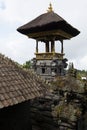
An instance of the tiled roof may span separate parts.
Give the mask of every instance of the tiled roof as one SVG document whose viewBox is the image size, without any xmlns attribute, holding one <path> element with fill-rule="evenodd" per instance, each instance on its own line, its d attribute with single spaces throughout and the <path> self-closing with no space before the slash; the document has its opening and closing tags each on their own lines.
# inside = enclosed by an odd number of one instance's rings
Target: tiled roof
<svg viewBox="0 0 87 130">
<path fill-rule="evenodd" d="M 7 58 L 1 54 L 0 55 L 0 108 L 6 107 L 20 103 L 36 97 L 42 96 L 46 91 L 47 90 L 46 88 L 46 84 L 38 77 L 34 74 L 34 72 L 30 71 L 32 70 L 27 71 L 20 67 L 14 62 L 8 58 Z"/>
</svg>

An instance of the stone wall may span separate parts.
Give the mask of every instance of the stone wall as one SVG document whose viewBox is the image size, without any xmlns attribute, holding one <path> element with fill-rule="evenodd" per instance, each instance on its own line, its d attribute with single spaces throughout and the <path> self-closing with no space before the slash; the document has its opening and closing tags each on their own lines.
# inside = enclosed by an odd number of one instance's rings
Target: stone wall
<svg viewBox="0 0 87 130">
<path fill-rule="evenodd" d="M 63 91 L 61 92 L 57 90 L 56 92 L 50 93 L 46 95 L 42 98 L 34 99 L 36 100 L 31 101 L 31 110 L 32 126 L 32 130 L 87 130 L 87 116 L 85 108 L 85 103 L 82 99 L 82 97 L 81 95 L 77 95 L 78 97 L 76 97 L 75 93 L 70 92 L 70 97 L 69 95 L 67 96 Z M 81 96 L 81 99 L 80 97 Z"/>
</svg>

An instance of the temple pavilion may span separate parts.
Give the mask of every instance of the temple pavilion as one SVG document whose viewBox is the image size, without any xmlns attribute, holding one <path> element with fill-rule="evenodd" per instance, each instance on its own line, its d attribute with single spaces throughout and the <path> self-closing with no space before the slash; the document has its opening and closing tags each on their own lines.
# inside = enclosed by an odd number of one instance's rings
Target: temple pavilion
<svg viewBox="0 0 87 130">
<path fill-rule="evenodd" d="M 36 40 L 36 53 L 35 51 L 36 58 L 34 58 L 33 63 L 33 67 L 38 75 L 42 76 L 45 79 L 50 80 L 57 76 L 60 76 L 65 75 L 65 69 L 67 66 L 67 60 L 68 59 L 64 58 L 64 53 L 63 42 L 64 40 L 68 40 L 76 36 L 80 33 L 77 29 L 72 26 L 66 21 L 61 17 L 53 11 L 53 10 L 51 3 L 47 11 L 47 12 L 39 16 L 33 20 L 22 26 L 17 29 L 17 31 L 23 34 L 28 36 L 28 37 Z M 41 44 L 42 42 L 45 47 L 44 52 L 39 52 L 39 44 Z M 57 52 L 56 49 L 56 44 L 59 44 L 60 41 L 61 48 L 60 52 Z"/>
</svg>

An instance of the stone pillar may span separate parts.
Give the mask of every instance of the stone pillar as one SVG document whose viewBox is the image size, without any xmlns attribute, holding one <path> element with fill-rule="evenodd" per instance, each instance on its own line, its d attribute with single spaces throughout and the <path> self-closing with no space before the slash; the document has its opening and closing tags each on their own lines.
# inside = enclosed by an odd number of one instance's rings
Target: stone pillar
<svg viewBox="0 0 87 130">
<path fill-rule="evenodd" d="M 49 52 L 49 41 L 46 41 L 45 46 L 46 53 L 47 52 Z"/>
<path fill-rule="evenodd" d="M 51 52 L 55 52 L 55 41 L 53 39 L 51 42 Z"/>
<path fill-rule="evenodd" d="M 55 52 L 55 41 L 54 38 L 51 42 L 51 52 Z"/>
<path fill-rule="evenodd" d="M 38 40 L 36 40 L 36 53 L 38 53 Z"/>
<path fill-rule="evenodd" d="M 64 52 L 63 47 L 63 40 L 59 41 L 61 42 L 61 52 L 63 55 L 63 50 Z"/>
</svg>

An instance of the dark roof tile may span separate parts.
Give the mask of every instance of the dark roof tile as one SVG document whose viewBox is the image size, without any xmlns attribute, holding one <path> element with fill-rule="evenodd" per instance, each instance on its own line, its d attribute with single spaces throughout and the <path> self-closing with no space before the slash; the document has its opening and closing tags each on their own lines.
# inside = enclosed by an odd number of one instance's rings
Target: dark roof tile
<svg viewBox="0 0 87 130">
<path fill-rule="evenodd" d="M 60 29 L 69 34 L 73 36 L 71 37 L 73 37 L 79 34 L 80 33 L 77 29 L 70 25 L 70 24 L 57 14 L 52 11 L 52 12 L 45 13 L 37 17 L 33 20 L 22 26 L 17 29 L 17 31 L 21 33 L 29 36 L 29 34 L 40 32 L 53 30 L 57 30 Z"/>
<path fill-rule="evenodd" d="M 47 90 L 47 85 L 38 77 L 37 76 L 35 73 L 30 70 L 25 70 L 19 66 L 14 62 L 8 58 L 4 57 L 1 53 L 0 56 L 0 108 L 11 106 L 28 100 L 32 99 L 36 97 L 42 96 Z"/>
</svg>

